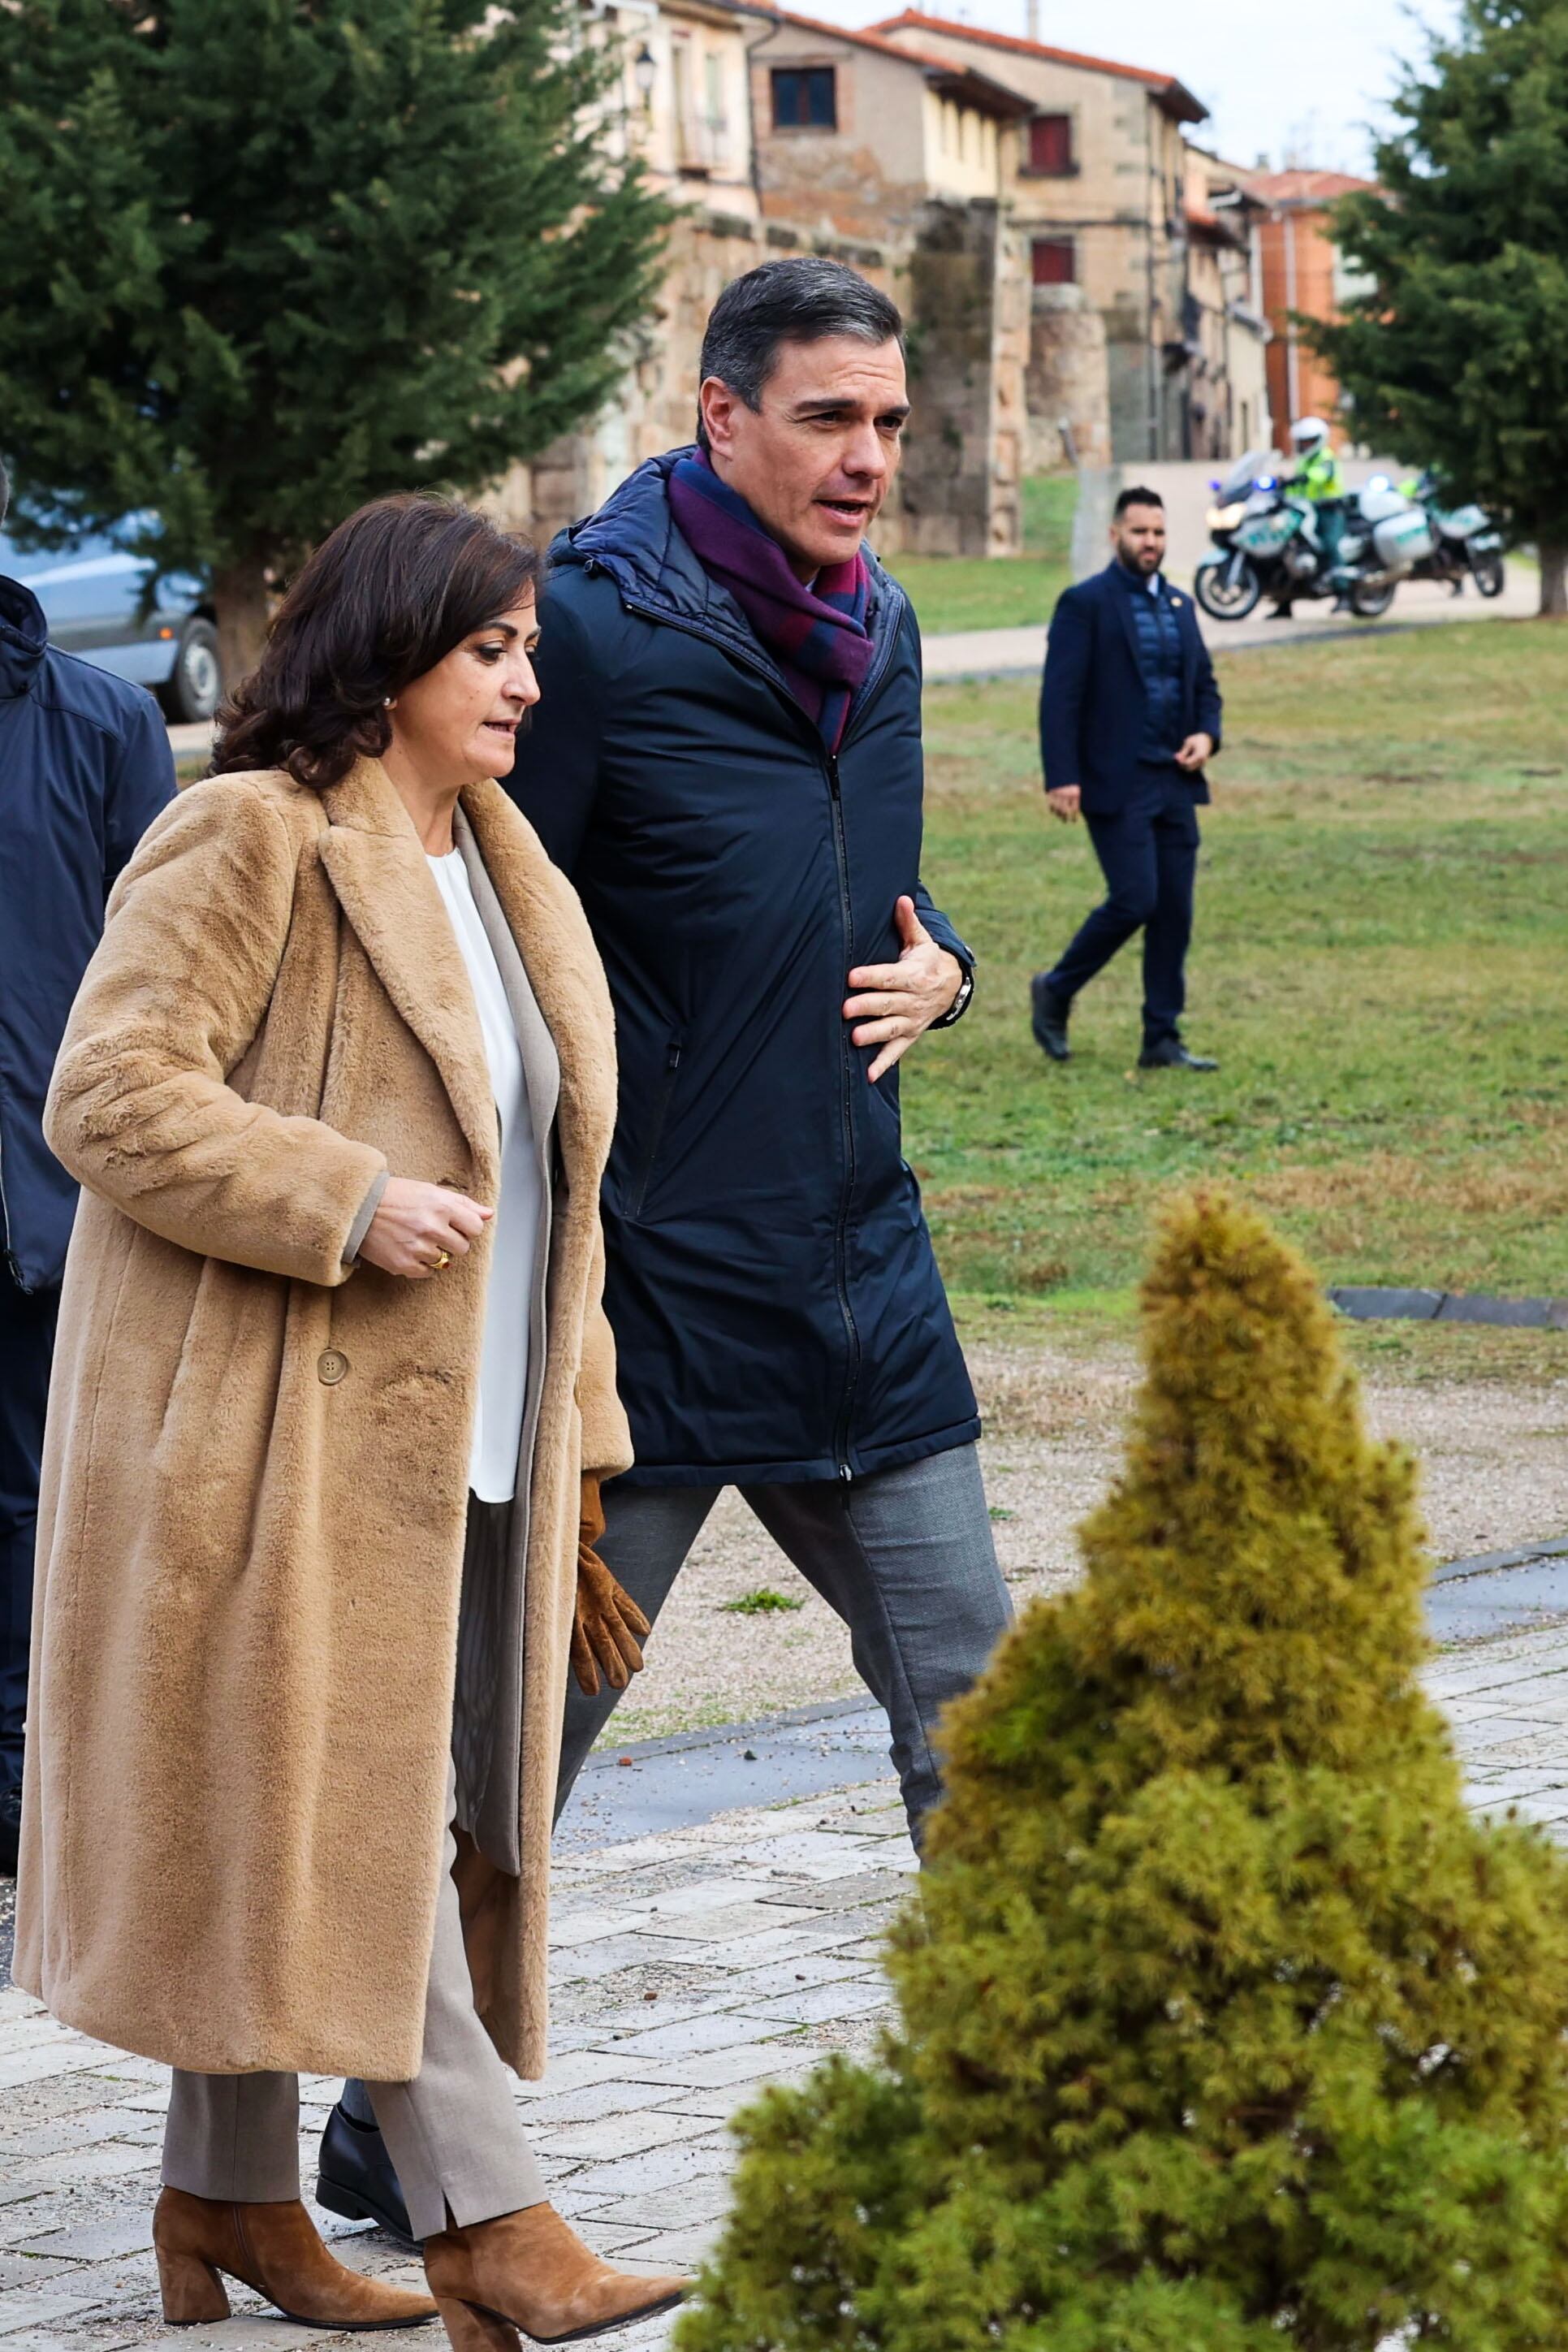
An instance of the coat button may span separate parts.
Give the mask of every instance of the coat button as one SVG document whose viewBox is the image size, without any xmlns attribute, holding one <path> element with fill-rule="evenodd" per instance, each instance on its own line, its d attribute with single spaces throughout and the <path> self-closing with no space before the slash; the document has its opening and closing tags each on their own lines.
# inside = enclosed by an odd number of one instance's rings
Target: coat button
<svg viewBox="0 0 1568 2352">
<path fill-rule="evenodd" d="M 344 1378 L 350 1368 L 349 1360 L 343 1352 L 335 1349 L 328 1349 L 319 1355 L 318 1366 L 319 1380 L 325 1385 L 335 1385 Z"/>
</svg>

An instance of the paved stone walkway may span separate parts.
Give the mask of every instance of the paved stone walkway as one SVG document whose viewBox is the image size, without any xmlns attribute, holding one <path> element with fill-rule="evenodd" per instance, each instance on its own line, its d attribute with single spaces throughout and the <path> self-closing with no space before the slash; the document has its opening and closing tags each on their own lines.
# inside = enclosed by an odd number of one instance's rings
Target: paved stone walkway
<svg viewBox="0 0 1568 2352">
<path fill-rule="evenodd" d="M 798 2079 L 829 2048 L 869 2049 L 886 2009 L 878 1941 L 915 1866 L 891 1782 L 883 1781 L 772 1809 L 727 1812 L 693 1828 L 561 1856 L 556 1873 L 553 2063 L 545 2083 L 519 2090 L 532 2139 L 558 2204 L 603 2253 L 650 2269 L 690 2263 L 709 2242 L 725 2208 L 730 2150 L 725 2118 L 767 2082 Z M 18 1991 L 0 1993 L 0 2352 L 115 2352 L 121 2347 L 321 2347 L 361 2340 L 291 2326 L 235 2289 L 234 2319 L 219 2327 L 166 2331 L 160 2317 L 149 2228 L 167 2081 L 163 2070 L 69 2033 Z M 1474 1800 L 1568 1834 L 1568 1627 L 1559 1624 L 1450 1650 L 1435 1660 L 1428 1685 L 1450 1716 Z M 416 2280 L 417 2269 L 378 2234 L 318 2216 L 345 2258 L 373 2272 Z M 312 2078 L 303 2085 L 306 2179 L 336 2082 Z M 668 2340 L 668 2318 L 612 2339 L 622 2352 L 650 2352 Z M 381 2345 L 440 2347 L 432 2328 L 379 2336 Z"/>
</svg>

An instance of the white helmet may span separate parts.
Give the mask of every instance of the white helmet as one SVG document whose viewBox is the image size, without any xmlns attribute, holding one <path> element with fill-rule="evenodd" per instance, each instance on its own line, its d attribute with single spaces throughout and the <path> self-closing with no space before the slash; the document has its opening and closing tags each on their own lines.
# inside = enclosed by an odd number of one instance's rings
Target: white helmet
<svg viewBox="0 0 1568 2352">
<path fill-rule="evenodd" d="M 1299 448 L 1316 448 L 1327 440 L 1330 429 L 1324 420 L 1313 415 L 1306 415 L 1298 419 L 1291 427 L 1291 440 Z"/>
</svg>

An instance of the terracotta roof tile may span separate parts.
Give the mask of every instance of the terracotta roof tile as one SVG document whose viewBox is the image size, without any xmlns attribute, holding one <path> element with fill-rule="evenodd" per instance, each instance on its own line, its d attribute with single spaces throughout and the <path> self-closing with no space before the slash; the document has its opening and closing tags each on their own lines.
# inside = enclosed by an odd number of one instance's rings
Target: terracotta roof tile
<svg viewBox="0 0 1568 2352">
<path fill-rule="evenodd" d="M 1194 110 L 1191 120 L 1206 119 L 1208 110 L 1187 91 L 1177 77 L 1000 33 L 969 24 L 946 19 L 908 8 L 900 14 L 880 21 L 869 29 L 882 36 L 901 28 L 940 33 L 991 47 L 1134 80 L 1185 101 Z"/>
</svg>

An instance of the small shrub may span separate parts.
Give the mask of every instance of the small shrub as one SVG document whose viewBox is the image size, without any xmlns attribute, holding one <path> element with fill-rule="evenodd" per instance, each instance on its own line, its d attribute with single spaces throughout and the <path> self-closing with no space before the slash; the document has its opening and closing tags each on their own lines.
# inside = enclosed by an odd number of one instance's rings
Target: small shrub
<svg viewBox="0 0 1568 2352">
<path fill-rule="evenodd" d="M 921 1889 L 893 1933 L 890 1964 L 903 2022 L 873 2068 L 833 2060 L 799 2090 L 772 2092 L 745 2116 L 732 2221 L 674 2340 L 684 2352 L 1369 2352 L 1390 2337 L 1465 2352 L 1558 2352 L 1568 2340 L 1568 1865 L 1536 1831 L 1479 1823 L 1467 1811 L 1444 1724 L 1420 1692 L 1422 1560 L 1408 1459 L 1367 1439 L 1329 1314 L 1308 1271 L 1256 1215 L 1217 1193 L 1173 1206 L 1143 1297 L 1145 1374 L 1123 1475 L 1082 1531 L 1087 1578 L 1071 1595 L 1033 1605 L 948 1722 L 947 1797 L 932 1822 Z"/>
<path fill-rule="evenodd" d="M 724 1612 L 748 1615 L 763 1615 L 800 1611 L 804 1605 L 801 1599 L 782 1594 L 767 1587 L 755 1590 L 721 1605 Z"/>
</svg>

